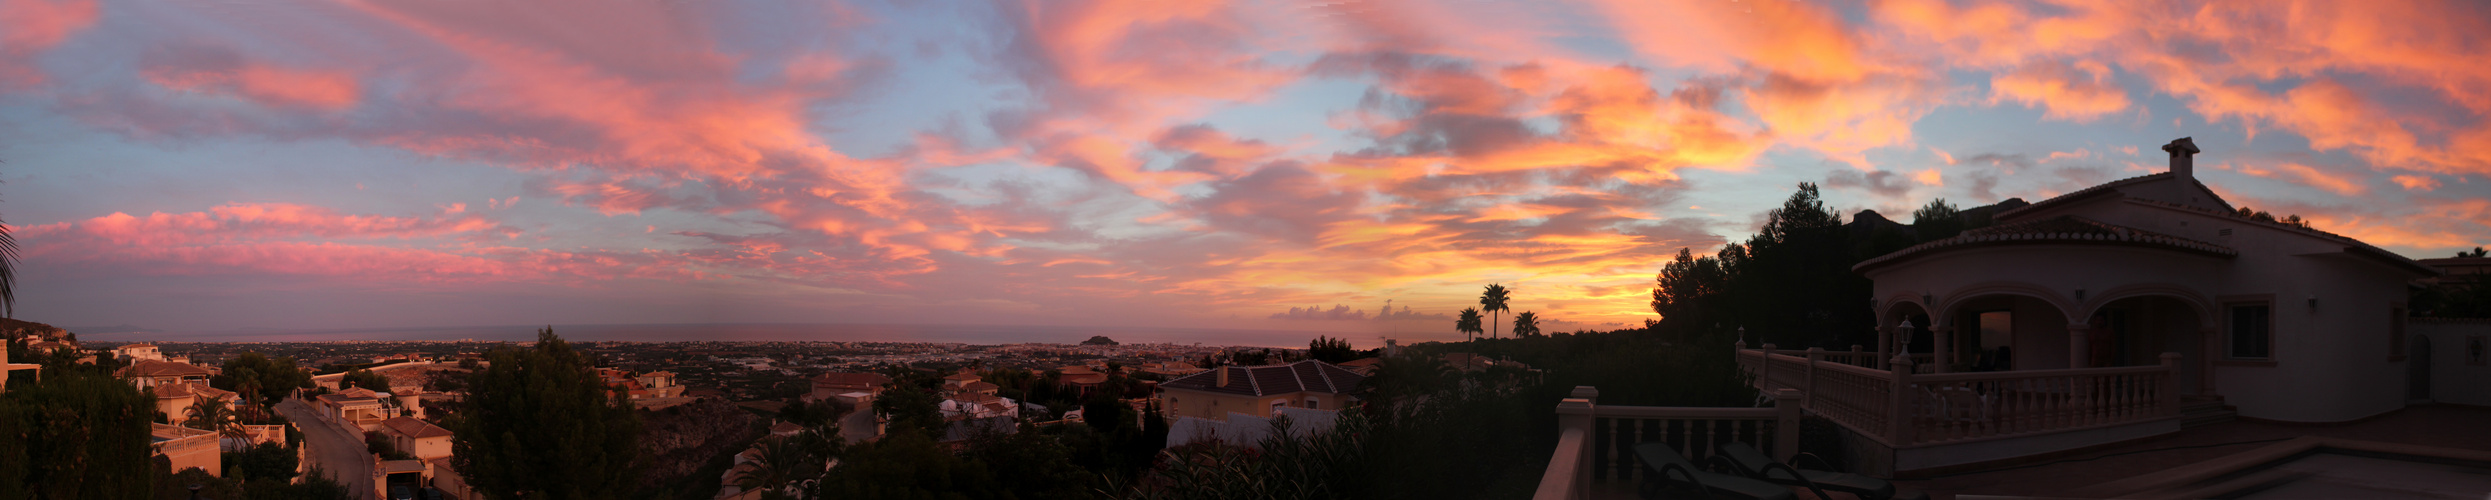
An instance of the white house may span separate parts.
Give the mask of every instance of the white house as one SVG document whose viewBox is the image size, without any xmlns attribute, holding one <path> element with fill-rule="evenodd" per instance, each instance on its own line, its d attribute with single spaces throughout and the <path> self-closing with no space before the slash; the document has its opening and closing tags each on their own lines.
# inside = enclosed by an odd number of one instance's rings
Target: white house
<svg viewBox="0 0 2491 500">
<path fill-rule="evenodd" d="M 2115 181 L 1999 213 L 1994 225 L 1869 260 L 1854 268 L 1873 280 L 1887 332 L 1909 320 L 1928 329 L 1933 340 L 1912 349 L 1940 354 L 1934 372 L 1959 371 L 2006 346 L 2012 369 L 2084 368 L 2158 365 L 2163 352 L 2179 353 L 2181 394 L 2223 399 L 2248 417 L 2297 422 L 2340 422 L 2383 413 L 2404 407 L 2407 285 L 2438 270 L 2351 238 L 2292 224 L 2241 218 L 2233 206 L 2192 177 L 2193 142 L 2183 137 L 2163 147 L 2172 157 L 2169 172 Z"/>
<path fill-rule="evenodd" d="M 2416 280 L 2440 276 L 2439 269 L 2347 237 L 2301 225 L 2247 217 L 2193 176 L 2194 141 L 2182 138 L 2162 147 L 2171 156 L 2168 172 L 2114 181 L 1994 213 L 1993 224 L 1863 261 L 1853 269 L 1873 280 L 1880 339 L 1873 348 L 1830 351 L 1741 347 L 1736 358 L 1760 390 L 1794 390 L 1802 407 L 1850 430 L 1862 463 L 1877 471 L 1926 470 L 2176 433 L 2185 425 L 2237 417 L 2301 423 L 2346 422 L 2391 412 L 2417 401 L 2491 403 L 2491 371 L 2467 370 L 2457 345 L 2491 327 L 2467 322 L 2409 321 L 2406 300 Z"/>
</svg>

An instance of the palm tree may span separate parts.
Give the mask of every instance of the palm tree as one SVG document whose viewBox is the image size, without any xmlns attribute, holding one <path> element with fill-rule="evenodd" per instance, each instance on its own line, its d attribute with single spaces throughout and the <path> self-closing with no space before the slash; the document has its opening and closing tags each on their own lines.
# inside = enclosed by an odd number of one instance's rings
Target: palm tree
<svg viewBox="0 0 2491 500">
<path fill-rule="evenodd" d="M 1472 334 L 1483 333 L 1482 317 L 1477 308 L 1467 308 L 1460 312 L 1456 327 L 1458 331 L 1466 334 L 1466 341 L 1470 340 Z"/>
<path fill-rule="evenodd" d="M 13 318 L 14 288 L 14 280 L 15 276 L 13 263 L 19 260 L 17 246 L 6 224 L 0 224 L 0 318 Z"/>
<path fill-rule="evenodd" d="M 1515 330 L 1518 338 L 1540 335 L 1540 329 L 1537 323 L 1537 319 L 1534 312 L 1526 311 L 1517 315 Z"/>
<path fill-rule="evenodd" d="M 785 437 L 767 437 L 755 447 L 757 451 L 753 459 L 737 467 L 741 472 L 736 481 L 736 485 L 746 490 L 777 490 L 802 480 L 809 479 L 822 472 L 822 465 L 796 439 Z"/>
<path fill-rule="evenodd" d="M 249 435 L 237 418 L 232 408 L 222 400 L 212 397 L 202 397 L 185 410 L 186 419 L 183 425 L 192 428 L 217 432 L 224 438 L 245 438 Z"/>
<path fill-rule="evenodd" d="M 1488 285 L 1480 300 L 1483 310 L 1490 313 L 1499 313 L 1510 310 L 1508 306 L 1509 297 L 1508 290 L 1500 284 Z M 1496 323 L 1492 321 L 1489 325 L 1491 329 L 1489 338 L 1496 338 Z M 1501 314 L 1497 314 L 1496 318 L 1501 321 Z"/>
</svg>

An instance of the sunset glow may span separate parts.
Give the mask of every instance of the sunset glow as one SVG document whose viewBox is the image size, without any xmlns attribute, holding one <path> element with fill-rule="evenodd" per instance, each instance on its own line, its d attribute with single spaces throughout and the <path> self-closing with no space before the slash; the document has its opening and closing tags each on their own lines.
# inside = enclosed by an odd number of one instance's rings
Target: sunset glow
<svg viewBox="0 0 2491 500">
<path fill-rule="evenodd" d="M 1458 340 L 1450 318 L 1491 282 L 1514 288 L 1513 312 L 1535 311 L 1549 332 L 1643 324 L 1653 273 L 1682 247 L 1703 253 L 1748 235 L 1798 182 L 1817 182 L 1844 216 L 1869 208 L 1899 222 L 1934 197 L 1967 206 L 2041 198 L 2166 168 L 2159 144 L 2190 135 L 2202 147 L 2197 176 L 2229 200 L 2422 259 L 2490 243 L 2491 145 L 2491 10 L 2473 2 L 1681 1 L 1450 2 L 1050 1 L 943 2 L 369 1 L 167 2 L 0 0 L 0 209 L 25 251 L 18 315 L 64 325 L 128 324 L 175 331 L 437 325 L 756 322 L 977 323 L 1302 329 Z"/>
</svg>

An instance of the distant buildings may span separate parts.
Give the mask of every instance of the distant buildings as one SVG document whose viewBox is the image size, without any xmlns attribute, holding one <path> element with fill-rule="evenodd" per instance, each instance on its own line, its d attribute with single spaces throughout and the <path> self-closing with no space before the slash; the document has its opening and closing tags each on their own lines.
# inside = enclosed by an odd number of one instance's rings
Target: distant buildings
<svg viewBox="0 0 2491 500">
<path fill-rule="evenodd" d="M 599 375 L 605 384 L 615 392 L 633 400 L 637 400 L 681 397 L 685 388 L 676 384 L 674 373 L 664 371 L 656 371 L 643 374 L 614 368 L 598 368 Z"/>
<path fill-rule="evenodd" d="M 121 346 L 114 349 L 116 358 L 131 361 L 142 360 L 165 361 L 158 347 L 151 344 L 140 343 Z"/>
</svg>

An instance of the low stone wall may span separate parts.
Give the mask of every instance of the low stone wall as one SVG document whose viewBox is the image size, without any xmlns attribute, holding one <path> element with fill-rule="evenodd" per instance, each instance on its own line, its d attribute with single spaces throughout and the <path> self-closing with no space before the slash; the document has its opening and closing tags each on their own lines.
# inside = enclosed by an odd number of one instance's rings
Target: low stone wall
<svg viewBox="0 0 2491 500">
<path fill-rule="evenodd" d="M 2491 407 L 2491 319 L 2415 318 L 2408 326 L 2408 333 L 2428 341 L 2429 389 L 2431 399 L 2438 402 Z M 2409 357 L 2407 363 L 2426 362 Z"/>
</svg>

